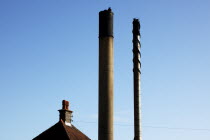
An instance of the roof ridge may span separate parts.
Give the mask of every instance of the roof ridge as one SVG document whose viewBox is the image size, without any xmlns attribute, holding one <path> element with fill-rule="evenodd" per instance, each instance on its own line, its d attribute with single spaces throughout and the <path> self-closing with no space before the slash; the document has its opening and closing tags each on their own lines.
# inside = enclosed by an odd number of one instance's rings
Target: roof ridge
<svg viewBox="0 0 210 140">
<path fill-rule="evenodd" d="M 81 133 L 82 133 L 85 137 L 90 138 L 87 136 L 82 132 L 73 125 L 72 126 L 72 127 Z"/>
<path fill-rule="evenodd" d="M 47 140 L 45 139 L 51 140 L 49 139 L 55 140 L 53 139 L 57 140 L 60 140 L 60 138 L 64 140 L 92 140 L 88 137 L 74 126 L 73 125 L 69 126 L 65 124 L 63 120 L 59 120 L 57 123 L 49 128 L 33 139 L 34 140 Z"/>
<path fill-rule="evenodd" d="M 44 131 L 40 134 L 31 140 L 36 140 L 36 139 L 49 131 L 53 128 L 58 125 L 62 125 L 66 133 L 68 139 L 69 137 L 66 131 L 66 130 L 63 125 L 63 121 L 61 120 L 59 121 L 55 124 L 51 126 L 51 127 Z"/>
<path fill-rule="evenodd" d="M 68 134 L 68 133 L 66 129 L 66 126 L 62 119 L 59 121 L 61 122 L 66 134 L 69 139 L 72 137 Z"/>
<path fill-rule="evenodd" d="M 72 134 L 73 136 L 74 134 L 75 139 L 76 138 L 78 137 L 77 133 L 76 135 L 74 131 L 71 133 L 71 135 L 70 136 L 67 129 L 71 129 L 74 130 L 82 134 L 83 136 L 79 135 L 81 136 L 81 137 L 85 136 L 84 137 L 87 139 L 91 140 L 91 139 L 78 129 L 73 125 L 71 123 L 71 126 L 68 126 L 64 124 L 66 123 L 62 122 L 66 132 L 70 139 Z M 81 140 L 83 139 L 79 139 L 77 140 Z M 72 138 L 73 138 L 74 137 L 72 137 Z"/>
</svg>

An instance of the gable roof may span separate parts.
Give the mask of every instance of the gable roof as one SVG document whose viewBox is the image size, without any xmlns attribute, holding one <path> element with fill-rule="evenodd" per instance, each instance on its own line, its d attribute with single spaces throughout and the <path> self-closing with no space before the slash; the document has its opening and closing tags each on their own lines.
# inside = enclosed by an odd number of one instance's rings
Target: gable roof
<svg viewBox="0 0 210 140">
<path fill-rule="evenodd" d="M 32 140 L 92 140 L 89 138 L 75 127 L 76 126 L 69 126 L 65 125 L 65 124 L 61 119 L 60 121 L 45 131 L 43 132 Z"/>
</svg>

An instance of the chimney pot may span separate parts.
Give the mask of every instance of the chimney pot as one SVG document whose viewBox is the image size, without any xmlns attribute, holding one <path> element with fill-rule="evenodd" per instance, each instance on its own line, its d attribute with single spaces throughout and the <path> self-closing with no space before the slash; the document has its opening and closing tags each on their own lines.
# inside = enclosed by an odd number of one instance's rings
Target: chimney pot
<svg viewBox="0 0 210 140">
<path fill-rule="evenodd" d="M 69 108 L 69 102 L 65 100 L 63 100 L 62 103 L 63 107 L 62 105 L 62 109 L 68 110 Z"/>
</svg>

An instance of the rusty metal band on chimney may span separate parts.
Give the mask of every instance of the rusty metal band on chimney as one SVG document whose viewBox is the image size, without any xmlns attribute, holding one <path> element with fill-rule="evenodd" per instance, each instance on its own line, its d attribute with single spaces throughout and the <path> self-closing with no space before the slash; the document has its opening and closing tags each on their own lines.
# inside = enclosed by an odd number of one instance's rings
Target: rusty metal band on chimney
<svg viewBox="0 0 210 140">
<path fill-rule="evenodd" d="M 134 140 L 142 140 L 141 135 L 141 81 L 140 83 L 141 75 L 141 64 L 140 60 L 141 56 L 140 50 L 141 46 L 140 41 L 140 23 L 138 19 L 134 19 L 133 22 L 133 73 L 134 79 L 133 77 L 134 83 Z"/>
<path fill-rule="evenodd" d="M 113 76 L 113 13 L 110 8 L 106 10 L 99 12 L 99 118 L 98 139 L 101 140 L 113 140 L 113 81 L 114 77 Z"/>
</svg>

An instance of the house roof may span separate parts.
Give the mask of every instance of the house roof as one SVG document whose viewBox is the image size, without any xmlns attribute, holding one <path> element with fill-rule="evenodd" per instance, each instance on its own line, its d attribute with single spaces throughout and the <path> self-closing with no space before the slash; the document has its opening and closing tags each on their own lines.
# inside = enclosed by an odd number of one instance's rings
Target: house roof
<svg viewBox="0 0 210 140">
<path fill-rule="evenodd" d="M 73 125 L 69 126 L 65 125 L 65 124 L 61 119 L 60 121 L 45 131 L 43 132 L 32 140 L 92 140 L 89 138 L 84 134 L 80 131 L 74 126 Z"/>
</svg>

